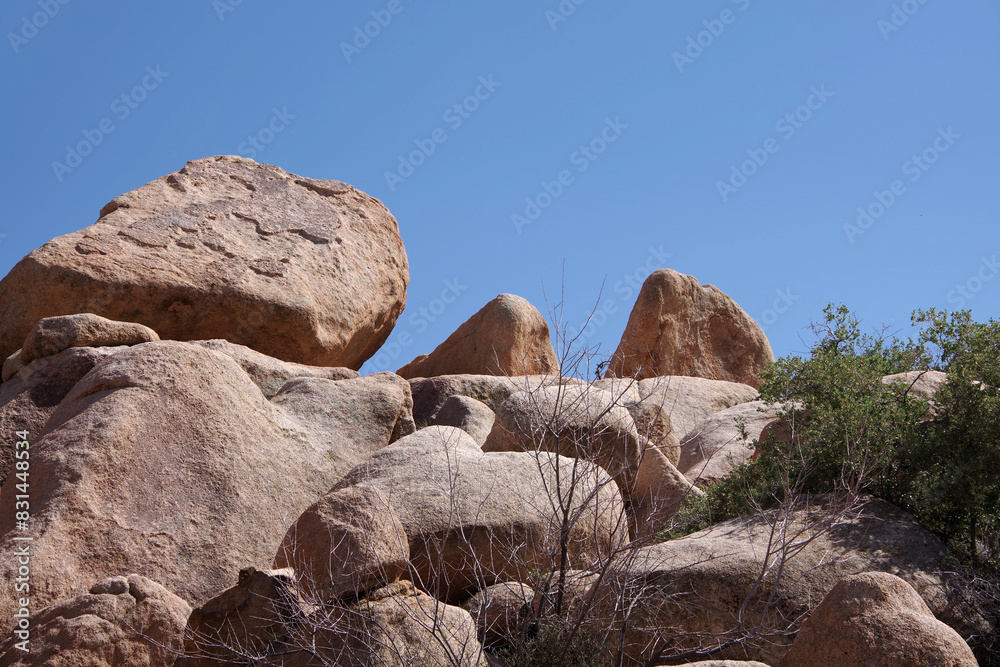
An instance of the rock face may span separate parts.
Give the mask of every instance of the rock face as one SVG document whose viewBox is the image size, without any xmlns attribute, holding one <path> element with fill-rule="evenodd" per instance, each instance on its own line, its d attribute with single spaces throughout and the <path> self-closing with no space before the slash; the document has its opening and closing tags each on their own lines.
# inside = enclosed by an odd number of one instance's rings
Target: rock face
<svg viewBox="0 0 1000 667">
<path fill-rule="evenodd" d="M 643 284 L 619 345 L 609 365 L 606 377 L 633 377 L 638 379 L 676 375 L 731 381 L 759 387 L 757 375 L 774 357 L 769 342 L 760 327 L 729 297 L 712 285 L 703 286 L 694 278 L 669 269 L 661 269 L 652 273 Z"/>
<path fill-rule="evenodd" d="M 330 492 L 304 512 L 286 534 L 274 560 L 275 569 L 293 568 L 303 596 L 306 600 L 315 603 L 330 601 L 357 594 L 393 583 L 406 573 L 410 556 L 408 539 L 395 511 L 385 496 L 375 488 L 364 484 Z"/>
<path fill-rule="evenodd" d="M 702 422 L 713 414 L 732 407 L 755 400 L 759 394 L 755 388 L 745 384 L 701 378 L 680 376 L 648 378 L 637 383 L 639 398 L 642 402 L 660 406 L 669 414 L 675 432 L 680 440 L 684 440 Z"/>
<path fill-rule="evenodd" d="M 464 396 L 453 396 L 448 398 L 432 420 L 432 425 L 452 426 L 460 428 L 470 434 L 480 447 L 484 444 L 495 422 L 495 413 L 483 403 L 475 399 Z"/>
<path fill-rule="evenodd" d="M 626 641 L 628 654 L 637 658 L 647 654 L 664 637 L 676 637 L 671 648 L 676 653 L 712 645 L 738 626 L 742 605 L 746 599 L 745 623 L 762 623 L 760 640 L 718 653 L 718 659 L 758 660 L 776 666 L 791 644 L 791 622 L 809 612 L 843 577 L 867 571 L 895 572 L 913 586 L 938 618 L 965 634 L 989 634 L 992 630 L 979 611 L 965 600 L 966 582 L 946 576 L 946 548 L 904 512 L 882 501 L 872 500 L 857 518 L 846 517 L 826 533 L 815 530 L 829 520 L 828 508 L 814 506 L 789 516 L 787 536 L 803 545 L 784 564 L 782 580 L 775 587 L 775 547 L 767 547 L 772 535 L 770 522 L 761 519 L 729 521 L 691 535 L 643 548 L 614 565 L 609 580 L 613 582 L 612 600 L 625 600 L 633 609 Z M 772 564 L 759 587 L 754 588 L 767 556 Z"/>
<path fill-rule="evenodd" d="M 727 476 L 733 468 L 751 460 L 755 450 L 747 445 L 760 438 L 763 430 L 771 423 L 777 421 L 776 409 L 760 401 L 751 401 L 713 414 L 689 432 L 681 444 L 681 454 L 678 469 L 688 478 L 700 485 L 708 484 Z M 744 442 L 739 426 L 740 420 L 745 425 L 749 439 Z"/>
<path fill-rule="evenodd" d="M 85 229 L 54 239 L 28 255 L 0 282 L 0 357 L 5 358 L 21 346 L 31 328 L 42 318 L 84 312 L 148 326 L 165 339 L 188 340 L 227 339 L 284 360 L 316 365 L 357 368 L 384 343 L 404 307 L 409 268 L 395 219 L 379 201 L 342 182 L 304 178 L 242 157 L 220 156 L 189 162 L 184 168 L 114 199 L 102 209 L 99 220 Z"/>
<path fill-rule="evenodd" d="M 14 647 L 16 637 L 7 642 L 0 651 L 0 667 L 27 667 L 38 665 L 53 667 L 118 667 L 122 665 L 141 665 L 149 667 L 180 667 L 187 664 L 180 656 L 184 629 L 191 609 L 187 603 L 158 584 L 138 575 L 129 575 L 110 578 L 94 585 L 89 592 L 41 610 L 31 616 L 29 650 L 28 654 Z"/>
<path fill-rule="evenodd" d="M 825 667 L 836 664 L 842 667 L 895 666 L 918 667 L 978 667 L 978 663 L 969 647 L 955 631 L 936 619 L 919 595 L 903 580 L 891 574 L 879 572 L 869 572 L 847 577 L 836 585 L 802 625 L 792 648 L 780 663 L 781 667 Z"/>
<path fill-rule="evenodd" d="M 428 423 L 432 422 L 446 401 L 453 396 L 466 396 L 478 400 L 495 412 L 504 401 L 517 391 L 531 391 L 543 386 L 576 385 L 586 385 L 585 381 L 579 379 L 540 375 L 508 377 L 487 375 L 448 375 L 435 377 L 410 379 L 410 383 L 414 404 L 413 412 L 415 420 Z"/>
<path fill-rule="evenodd" d="M 559 364 L 550 340 L 548 324 L 539 312 L 524 298 L 508 294 L 501 294 L 472 316 L 430 354 L 419 356 L 398 370 L 397 374 L 405 378 L 430 377 L 459 374 L 514 375 L 553 374 L 558 372 Z"/>
<path fill-rule="evenodd" d="M 530 586 L 521 582 L 505 582 L 484 588 L 460 605 L 470 613 L 477 626 L 481 643 L 487 646 L 502 644 L 521 634 L 525 629 L 525 622 L 528 618 L 527 607 L 534 601 L 535 593 Z"/>
<path fill-rule="evenodd" d="M 20 361 L 27 364 L 37 358 L 53 355 L 71 347 L 127 346 L 160 340 L 156 332 L 138 323 L 113 321 L 90 313 L 45 318 L 37 322 L 28 334 L 21 349 Z"/>
<path fill-rule="evenodd" d="M 548 568 L 561 531 L 554 497 L 558 488 L 567 508 L 580 517 L 569 525 L 569 561 L 581 568 L 600 560 L 628 539 L 621 496 L 607 474 L 593 465 L 575 465 L 573 460 L 544 453 L 540 455 L 521 452 L 484 453 L 468 434 L 454 427 L 429 426 L 375 453 L 336 484 L 334 491 L 368 483 L 386 496 L 394 507 L 409 540 L 411 581 L 441 600 L 458 603 L 482 587 L 506 581 L 526 581 L 530 570 Z"/>
<path fill-rule="evenodd" d="M 413 429 L 408 406 L 408 383 L 390 374 L 343 381 L 310 378 L 293 380 L 270 402 L 240 366 L 228 356 L 188 343 L 161 341 L 129 347 L 98 362 L 60 401 L 31 450 L 32 603 L 41 607 L 78 594 L 92 581 L 110 575 L 135 572 L 160 582 L 194 605 L 230 583 L 229 575 L 250 564 L 268 567 L 289 525 L 343 475 L 395 436 Z M 0 505 L 0 550 L 10 554 L 16 543 L 14 493 L 4 493 Z M 10 558 L 0 564 L 0 624 L 10 623 L 16 563 Z"/>
</svg>

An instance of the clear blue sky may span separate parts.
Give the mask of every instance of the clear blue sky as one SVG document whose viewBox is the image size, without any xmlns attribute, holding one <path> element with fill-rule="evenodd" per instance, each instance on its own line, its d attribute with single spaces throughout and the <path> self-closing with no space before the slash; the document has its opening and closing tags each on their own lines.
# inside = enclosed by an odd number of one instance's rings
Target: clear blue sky
<svg viewBox="0 0 1000 667">
<path fill-rule="evenodd" d="M 7 0 L 0 11 L 3 98 L 1 272 L 47 240 L 91 224 L 105 202 L 202 156 L 240 153 L 305 176 L 344 180 L 382 200 L 397 217 L 410 261 L 408 304 L 386 349 L 363 370 L 393 370 L 436 345 L 487 301 L 504 291 L 521 295 L 546 312 L 543 289 L 554 306 L 564 285 L 567 323 L 579 327 L 605 287 L 588 340 L 613 352 L 635 299 L 636 286 L 651 268 L 670 267 L 722 288 L 765 327 L 777 355 L 806 350 L 806 327 L 830 300 L 848 304 L 873 326 L 883 322 L 908 332 L 909 314 L 915 307 L 971 308 L 977 320 L 1000 316 L 1000 187 L 1000 4 L 989 0 L 870 0 L 766 3 L 759 0 L 559 1 L 439 4 L 414 0 L 286 3 L 228 0 L 167 3 Z M 89 137 L 101 142 L 77 163 L 66 151 Z"/>
</svg>

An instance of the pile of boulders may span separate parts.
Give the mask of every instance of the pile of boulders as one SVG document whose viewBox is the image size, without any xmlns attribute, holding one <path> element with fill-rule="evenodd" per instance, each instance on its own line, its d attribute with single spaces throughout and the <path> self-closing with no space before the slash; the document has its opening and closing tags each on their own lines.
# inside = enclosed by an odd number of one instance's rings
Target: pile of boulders
<svg viewBox="0 0 1000 667">
<path fill-rule="evenodd" d="M 595 619 L 630 665 L 685 655 L 696 665 L 976 665 L 963 638 L 991 631 L 987 620 L 964 599 L 961 580 L 947 574 L 945 548 L 908 516 L 885 502 L 838 508 L 834 499 L 788 513 L 730 521 L 681 538 L 665 539 L 672 518 L 753 454 L 753 441 L 779 429 L 779 407 L 757 401 L 758 374 L 774 357 L 762 330 L 724 292 L 666 268 L 646 280 L 604 380 L 562 377 L 545 319 L 523 298 L 504 294 L 489 302 L 433 351 L 392 372 L 361 377 L 357 370 L 386 340 L 404 306 L 409 269 L 396 222 L 380 202 L 341 182 L 307 179 L 235 156 L 202 159 L 110 202 L 92 226 L 54 240 L 25 257 L 0 283 L 0 422 L 5 436 L 0 451 L 0 665 L 475 665 L 502 664 L 503 648 L 537 631 L 537 618 L 552 606 Z M 754 626 L 754 637 L 734 642 L 734 629 Z M 930 377 L 919 386 L 931 397 L 936 387 Z M 8 436 L 29 442 L 29 458 Z"/>
</svg>

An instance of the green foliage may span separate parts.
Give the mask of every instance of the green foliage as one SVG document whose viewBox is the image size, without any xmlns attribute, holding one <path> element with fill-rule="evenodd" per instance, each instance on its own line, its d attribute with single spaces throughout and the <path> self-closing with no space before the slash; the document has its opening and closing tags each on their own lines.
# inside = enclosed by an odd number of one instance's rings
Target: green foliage
<svg viewBox="0 0 1000 667">
<path fill-rule="evenodd" d="M 973 323 L 969 313 L 916 312 L 913 321 L 925 328 L 916 342 L 865 333 L 845 306 L 826 308 L 825 321 L 813 327 L 817 339 L 808 358 L 789 356 L 772 365 L 762 374 L 761 400 L 782 405 L 783 427 L 761 442 L 747 440 L 747 446 L 757 450 L 756 458 L 710 488 L 708 497 L 692 505 L 670 536 L 772 506 L 794 495 L 839 492 L 875 495 L 911 511 L 922 524 L 942 537 L 963 563 L 1000 570 L 1000 383 L 1000 322 Z M 931 368 L 947 371 L 948 383 L 935 397 L 934 407 L 914 396 L 905 383 L 886 385 L 882 376 Z"/>
</svg>

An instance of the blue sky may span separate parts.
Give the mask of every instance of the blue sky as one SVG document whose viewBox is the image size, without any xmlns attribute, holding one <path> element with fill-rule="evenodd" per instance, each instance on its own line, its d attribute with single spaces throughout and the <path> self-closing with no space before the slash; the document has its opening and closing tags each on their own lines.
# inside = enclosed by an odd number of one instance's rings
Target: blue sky
<svg viewBox="0 0 1000 667">
<path fill-rule="evenodd" d="M 499 292 L 519 293 L 545 313 L 564 293 L 567 326 L 579 328 L 597 304 L 585 340 L 609 353 L 617 345 L 641 281 L 653 268 L 670 267 L 721 288 L 764 326 L 777 355 L 807 350 L 809 324 L 829 301 L 849 304 L 869 325 L 888 324 L 908 335 L 909 314 L 915 307 L 970 308 L 977 320 L 1000 317 L 1000 188 L 1000 4 L 987 0 L 885 0 L 765 3 L 759 0 L 573 1 L 478 3 L 444 6 L 418 0 L 278 3 L 230 0 L 163 3 L 8 0 L 0 11 L 3 104 L 0 269 L 5 274 L 21 257 L 51 238 L 90 225 L 105 202 L 200 157 L 239 153 L 304 176 L 344 180 L 382 200 L 397 218 L 410 262 L 408 305 L 386 347 L 363 370 L 393 370 L 432 348 Z M 98 144 L 77 163 L 66 151 L 83 140 Z"/>
</svg>

